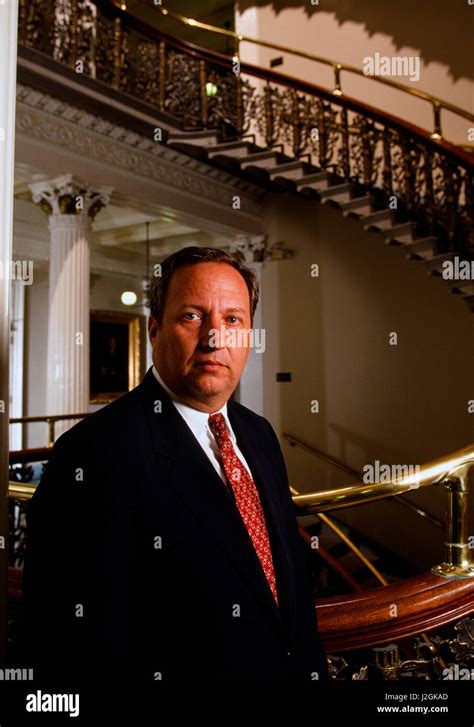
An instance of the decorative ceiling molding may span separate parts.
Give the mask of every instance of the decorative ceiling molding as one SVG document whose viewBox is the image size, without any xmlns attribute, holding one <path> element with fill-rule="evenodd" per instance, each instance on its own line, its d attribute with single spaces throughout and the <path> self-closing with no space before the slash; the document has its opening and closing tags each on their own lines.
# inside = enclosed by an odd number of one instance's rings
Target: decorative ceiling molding
<svg viewBox="0 0 474 727">
<path fill-rule="evenodd" d="M 76 155 L 116 168 L 130 172 L 166 186 L 211 202 L 231 211 L 234 196 L 239 195 L 241 212 L 257 219 L 261 217 L 264 189 L 226 173 L 150 139 L 76 108 L 71 105 L 26 86 L 17 83 L 17 100 L 16 123 L 17 134 L 72 152 Z"/>
</svg>

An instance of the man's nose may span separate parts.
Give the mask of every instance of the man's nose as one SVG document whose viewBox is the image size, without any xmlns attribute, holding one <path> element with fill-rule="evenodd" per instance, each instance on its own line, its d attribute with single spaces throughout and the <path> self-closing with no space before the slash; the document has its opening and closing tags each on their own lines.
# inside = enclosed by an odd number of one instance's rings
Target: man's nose
<svg viewBox="0 0 474 727">
<path fill-rule="evenodd" d="M 201 327 L 201 332 L 200 340 L 201 346 L 206 348 L 209 350 L 218 350 L 224 348 L 226 344 L 225 341 L 225 328 L 219 316 L 212 315 L 205 318 Z"/>
</svg>

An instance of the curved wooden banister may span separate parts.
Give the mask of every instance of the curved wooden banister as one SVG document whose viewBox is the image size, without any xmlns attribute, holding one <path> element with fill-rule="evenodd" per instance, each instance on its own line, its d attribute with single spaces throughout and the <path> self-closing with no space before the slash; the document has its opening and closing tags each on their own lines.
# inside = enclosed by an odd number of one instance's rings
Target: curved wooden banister
<svg viewBox="0 0 474 727">
<path fill-rule="evenodd" d="M 429 572 L 390 585 L 359 593 L 316 600 L 316 607 L 319 629 L 327 651 L 333 653 L 350 651 L 412 636 L 441 627 L 474 613 L 474 579 L 446 579 Z"/>
<path fill-rule="evenodd" d="M 47 446 L 48 447 L 34 448 L 30 449 L 14 450 L 9 453 L 9 465 L 46 461 L 49 457 L 51 453 L 51 447 Z"/>
<path fill-rule="evenodd" d="M 298 90 L 312 96 L 323 99 L 341 107 L 370 118 L 396 131 L 407 133 L 434 151 L 442 148 L 444 153 L 460 164 L 469 168 L 474 166 L 473 155 L 444 139 L 434 139 L 430 132 L 403 119 L 346 95 L 335 95 L 333 91 L 295 77 L 281 73 L 272 69 L 268 69 L 240 60 L 240 74 L 249 75 L 273 83 Z M 95 4 L 106 12 L 122 19 L 124 25 L 156 41 L 164 40 L 166 44 L 195 58 L 232 71 L 233 59 L 224 54 L 169 35 L 146 24 L 116 5 L 110 0 L 93 0 Z"/>
<path fill-rule="evenodd" d="M 23 597 L 22 581 L 23 577 L 23 573 L 22 569 L 12 566 L 8 566 L 8 599 L 20 601 Z"/>
</svg>

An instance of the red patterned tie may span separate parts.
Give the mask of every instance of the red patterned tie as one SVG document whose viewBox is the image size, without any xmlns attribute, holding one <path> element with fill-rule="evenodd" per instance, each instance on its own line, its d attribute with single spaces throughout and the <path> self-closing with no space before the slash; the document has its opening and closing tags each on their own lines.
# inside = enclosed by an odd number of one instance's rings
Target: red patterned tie
<svg viewBox="0 0 474 727">
<path fill-rule="evenodd" d="M 224 417 L 220 412 L 209 416 L 209 426 L 215 438 L 221 453 L 225 472 L 234 492 L 237 506 L 251 539 L 277 605 L 278 601 L 275 576 L 271 548 L 263 511 L 256 486 L 249 473 L 236 454 L 228 431 Z"/>
</svg>

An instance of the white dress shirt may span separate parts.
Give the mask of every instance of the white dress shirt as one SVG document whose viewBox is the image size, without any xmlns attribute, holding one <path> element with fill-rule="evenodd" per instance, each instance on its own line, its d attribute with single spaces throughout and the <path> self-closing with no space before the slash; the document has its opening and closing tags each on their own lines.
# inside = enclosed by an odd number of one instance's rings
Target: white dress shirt
<svg viewBox="0 0 474 727">
<path fill-rule="evenodd" d="M 153 367 L 153 373 L 155 377 L 170 397 L 175 407 L 187 424 L 196 438 L 217 472 L 226 486 L 230 486 L 224 470 L 221 454 L 213 434 L 208 424 L 209 414 L 196 409 L 185 403 L 172 392 L 162 379 L 154 365 Z M 235 435 L 231 426 L 227 413 L 227 402 L 223 407 L 216 412 L 211 413 L 221 413 L 224 417 L 235 452 L 237 456 L 252 477 L 251 471 L 242 453 L 238 447 Z"/>
</svg>

